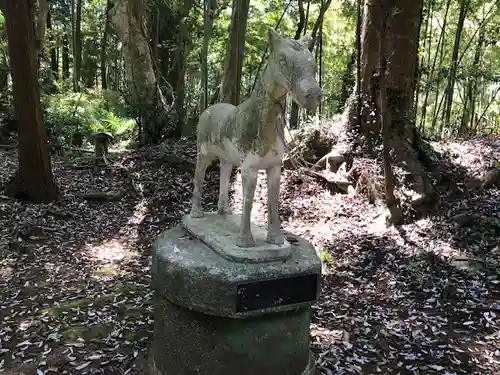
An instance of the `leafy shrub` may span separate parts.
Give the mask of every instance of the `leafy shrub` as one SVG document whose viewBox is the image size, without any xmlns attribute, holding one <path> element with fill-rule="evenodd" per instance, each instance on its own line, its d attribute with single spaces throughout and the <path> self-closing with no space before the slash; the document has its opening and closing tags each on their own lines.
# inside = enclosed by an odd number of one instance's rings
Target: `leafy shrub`
<svg viewBox="0 0 500 375">
<path fill-rule="evenodd" d="M 108 91 L 103 92 L 85 92 L 79 93 L 67 92 L 50 95 L 45 96 L 42 100 L 44 111 L 44 119 L 45 125 L 49 133 L 54 135 L 63 136 L 67 143 L 71 139 L 71 135 L 76 132 L 80 132 L 89 142 L 93 133 L 106 131 L 119 138 L 130 137 L 136 129 L 136 124 L 134 120 L 127 117 L 128 111 L 125 104 L 120 99 L 119 94 Z"/>
</svg>

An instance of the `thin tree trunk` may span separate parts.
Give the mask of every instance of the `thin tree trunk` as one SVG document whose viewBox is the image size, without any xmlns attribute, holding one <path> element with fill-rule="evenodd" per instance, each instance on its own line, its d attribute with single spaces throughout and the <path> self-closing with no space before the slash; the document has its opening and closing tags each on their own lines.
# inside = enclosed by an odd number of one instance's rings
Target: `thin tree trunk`
<svg viewBox="0 0 500 375">
<path fill-rule="evenodd" d="M 200 103 L 200 113 L 204 111 L 208 106 L 208 48 L 213 28 L 214 17 L 217 7 L 217 0 L 204 0 L 204 37 L 201 55 L 201 75 L 202 91 L 202 95 Z"/>
<path fill-rule="evenodd" d="M 418 109 L 418 105 L 420 92 L 421 82 L 421 74 L 422 68 L 424 64 L 425 58 L 425 53 L 427 45 L 432 45 L 432 18 L 430 17 L 432 13 L 434 0 L 430 0 L 429 5 L 427 9 L 427 16 L 425 22 L 424 37 L 424 41 L 422 47 L 423 54 L 421 58 L 417 64 L 416 73 L 416 84 L 414 104 L 414 113 L 417 113 Z M 428 32 L 429 28 L 431 31 L 431 36 L 428 36 Z M 420 29 L 419 31 L 419 38 L 420 36 Z M 422 17 L 423 19 L 423 12 Z"/>
<path fill-rule="evenodd" d="M 298 0 L 299 20 L 294 38 L 297 40 L 301 38 L 306 25 L 306 16 L 304 11 L 303 0 Z M 295 101 L 292 101 L 292 104 L 290 116 L 290 126 L 292 129 L 296 129 L 298 124 L 299 112 L 299 107 Z"/>
<path fill-rule="evenodd" d="M 465 133 L 468 126 L 473 124 L 474 108 L 475 97 L 474 96 L 475 87 L 477 86 L 478 72 L 482 49 L 484 42 L 485 30 L 486 29 L 482 28 L 479 35 L 478 41 L 475 52 L 474 57 L 471 74 L 469 76 L 467 86 L 465 90 L 465 99 L 463 102 L 463 107 L 461 125 L 460 124 L 459 134 Z"/>
<path fill-rule="evenodd" d="M 38 72 L 36 50 L 36 40 L 29 0 L 6 1 L 5 8 L 6 24 L 13 85 L 14 106 L 18 125 L 19 145 L 18 160 L 19 164 L 17 172 L 7 188 L 7 193 L 15 197 L 27 199 L 36 202 L 43 202 L 50 201 L 56 198 L 58 191 L 52 173 L 51 163 L 43 121 L 43 116 L 40 101 L 40 90 L 38 80 Z"/>
<path fill-rule="evenodd" d="M 310 11 L 311 0 L 308 0 L 305 14 L 304 27 L 303 35 L 305 36 L 307 32 L 308 24 L 309 19 Z"/>
<path fill-rule="evenodd" d="M 54 37 L 54 32 L 53 32 L 51 16 L 50 10 L 47 16 L 47 28 L 49 31 L 49 35 L 51 47 L 50 48 L 51 64 L 51 68 L 53 79 L 57 81 L 59 78 L 59 68 L 58 55 L 57 51 L 58 49 L 57 42 Z"/>
<path fill-rule="evenodd" d="M 189 32 L 185 21 L 191 11 L 194 4 L 194 0 L 184 0 L 180 8 L 177 13 L 176 20 L 178 24 L 177 32 L 175 34 L 175 42 L 176 46 L 173 55 L 173 65 L 171 71 L 170 82 L 172 82 L 175 95 L 174 104 L 176 115 L 176 128 L 174 134 L 176 136 L 190 136 L 194 134 L 194 129 L 185 123 L 186 112 L 185 107 L 185 81 L 186 69 L 187 47 L 189 40 Z"/>
<path fill-rule="evenodd" d="M 156 65 L 160 66 L 159 55 L 160 28 L 160 12 L 158 7 L 151 12 L 151 30 L 152 34 L 151 43 L 152 57 Z"/>
<path fill-rule="evenodd" d="M 319 57 L 318 61 L 319 69 L 318 68 L 319 76 L 319 86 L 322 87 L 323 85 L 323 32 L 323 21 L 322 21 L 320 26 L 319 35 L 319 44 L 318 48 L 319 52 Z M 319 110 L 318 108 L 319 116 L 321 116 L 322 115 L 323 103 L 322 99 L 319 104 Z"/>
<path fill-rule="evenodd" d="M 106 51 L 107 47 L 109 30 L 110 26 L 109 12 L 112 6 L 112 0 L 107 0 L 103 34 L 101 42 L 100 59 L 101 84 L 103 90 L 107 90 L 107 65 L 106 60 L 107 56 Z"/>
<path fill-rule="evenodd" d="M 444 114 L 444 120 L 440 124 L 439 133 L 441 133 L 444 126 L 449 127 L 450 123 L 451 111 L 453 102 L 454 88 L 458 63 L 458 56 L 463 27 L 470 2 L 470 0 L 461 0 L 460 5 L 460 10 L 455 39 L 452 55 L 452 59 L 448 81 L 446 91 Z"/>
<path fill-rule="evenodd" d="M 379 39 L 379 80 L 378 111 L 381 128 L 383 149 L 383 161 L 385 202 L 390 214 L 389 220 L 394 224 L 401 224 L 403 217 L 394 193 L 395 183 L 394 175 L 392 169 L 392 162 L 390 154 L 391 148 L 391 129 L 392 119 L 387 100 L 387 89 L 386 85 L 387 63 L 385 41 L 387 38 L 387 33 L 388 13 L 387 4 L 382 4 L 383 16 Z"/>
<path fill-rule="evenodd" d="M 35 46 L 38 59 L 38 66 L 43 56 L 43 46 L 45 38 L 47 27 L 47 20 L 50 8 L 47 0 L 39 0 L 39 9 L 37 17 L 36 30 L 36 41 Z M 32 7 L 35 3 L 30 3 Z"/>
<path fill-rule="evenodd" d="M 443 25 L 438 41 L 432 65 L 427 77 L 427 82 L 432 82 L 434 75 L 437 60 L 438 56 L 441 56 L 440 60 L 441 62 L 444 48 L 444 38 L 446 30 L 447 19 L 449 10 L 451 4 L 451 0 L 448 0 L 444 16 Z M 419 127 L 421 131 L 425 131 L 425 126 L 427 111 L 427 107 L 429 95 L 431 90 L 428 84 L 425 94 L 424 100 L 422 105 L 421 122 Z M 434 131 L 434 120 L 433 120 L 431 133 L 435 132 Z M 439 94 L 439 90 L 436 91 L 436 96 Z M 429 61 L 430 59 L 430 49 L 429 51 Z M 438 98 L 436 97 L 436 103 Z"/>
<path fill-rule="evenodd" d="M 332 0 L 325 0 L 327 1 L 323 2 L 320 8 L 319 14 L 317 19 L 313 27 L 313 29 L 311 35 L 313 39 L 313 41 L 310 47 L 311 52 L 315 46 L 316 41 L 318 33 L 318 31 L 323 24 L 324 16 L 326 12 L 330 6 L 332 2 Z"/>
<path fill-rule="evenodd" d="M 442 95 L 441 99 L 439 99 L 440 91 L 440 84 L 442 80 L 438 79 L 435 92 L 436 92 L 431 126 L 431 134 L 436 134 L 436 127 L 438 118 L 438 114 L 445 99 L 446 93 Z M 440 47 L 439 58 L 439 67 L 442 67 L 444 59 L 445 53 L 445 45 L 444 38 Z M 443 32 L 444 34 L 445 25 L 443 25 Z M 450 2 L 452 0 L 447 0 Z"/>
<path fill-rule="evenodd" d="M 70 77 L 70 73 L 69 68 L 70 68 L 69 53 L 70 48 L 69 45 L 69 39 L 67 34 L 65 34 L 63 38 L 62 55 L 62 75 L 64 80 L 68 79 Z"/>
<path fill-rule="evenodd" d="M 76 0 L 76 13 L 75 20 L 74 39 L 73 43 L 74 47 L 74 91 L 79 93 L 80 89 L 81 68 L 82 60 L 82 43 L 81 26 L 81 22 L 82 4 L 83 0 Z"/>
<path fill-rule="evenodd" d="M 245 40 L 248 16 L 250 0 L 233 0 L 233 4 L 231 20 L 231 30 L 228 42 L 227 54 L 225 60 L 220 102 L 224 102 L 238 105 L 240 94 L 242 69 L 244 60 Z"/>
</svg>

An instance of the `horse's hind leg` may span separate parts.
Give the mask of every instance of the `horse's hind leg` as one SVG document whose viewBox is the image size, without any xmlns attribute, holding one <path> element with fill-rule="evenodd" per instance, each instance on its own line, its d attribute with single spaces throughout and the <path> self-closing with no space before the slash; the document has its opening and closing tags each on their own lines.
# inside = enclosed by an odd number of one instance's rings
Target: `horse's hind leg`
<svg viewBox="0 0 500 375">
<path fill-rule="evenodd" d="M 255 247 L 255 242 L 251 230 L 251 214 L 257 182 L 258 172 L 256 169 L 242 166 L 241 171 L 243 194 L 243 206 L 239 234 L 236 243 L 238 247 Z"/>
<path fill-rule="evenodd" d="M 231 209 L 229 205 L 229 197 L 228 199 L 230 177 L 233 165 L 230 163 L 221 159 L 220 162 L 220 184 L 218 206 L 218 213 L 222 215 L 227 214 L 231 214 Z"/>
<path fill-rule="evenodd" d="M 206 170 L 211 163 L 213 162 L 214 158 L 211 154 L 204 154 L 198 151 L 196 166 L 193 183 L 194 183 L 194 187 L 192 201 L 191 211 L 190 216 L 196 218 L 200 218 L 204 216 L 202 204 L 203 185 L 205 177 Z"/>
</svg>

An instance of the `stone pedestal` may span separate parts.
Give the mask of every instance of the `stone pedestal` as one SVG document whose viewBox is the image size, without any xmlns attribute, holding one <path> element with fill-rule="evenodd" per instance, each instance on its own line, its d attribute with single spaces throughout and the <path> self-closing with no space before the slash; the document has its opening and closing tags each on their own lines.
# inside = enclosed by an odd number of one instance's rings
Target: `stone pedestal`
<svg viewBox="0 0 500 375">
<path fill-rule="evenodd" d="M 320 288 L 321 264 L 311 244 L 300 238 L 288 236 L 288 244 L 276 250 L 275 255 L 265 243 L 262 257 L 251 257 L 250 261 L 243 255 L 242 259 L 224 256 L 224 251 L 216 251 L 207 245 L 207 236 L 200 238 L 188 230 L 186 226 L 195 232 L 204 219 L 213 223 L 214 218 L 209 215 L 193 226 L 189 220 L 161 234 L 153 246 L 153 277 L 155 318 L 154 335 L 150 358 L 151 375 L 308 375 L 314 373 L 314 363 L 309 351 L 309 328 L 311 316 L 311 305 L 318 297 Z M 233 218 L 229 217 L 216 224 L 222 227 L 224 223 L 234 222 Z M 266 256 L 273 260 L 265 261 Z M 283 251 L 288 246 L 289 252 Z"/>
</svg>

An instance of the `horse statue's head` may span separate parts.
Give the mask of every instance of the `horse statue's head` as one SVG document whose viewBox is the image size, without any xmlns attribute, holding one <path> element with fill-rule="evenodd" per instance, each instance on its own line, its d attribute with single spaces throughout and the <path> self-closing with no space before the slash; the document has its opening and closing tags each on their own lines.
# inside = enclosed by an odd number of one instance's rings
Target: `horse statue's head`
<svg viewBox="0 0 500 375">
<path fill-rule="evenodd" d="M 316 64 L 314 56 L 309 49 L 313 40 L 308 34 L 299 40 L 290 39 L 281 37 L 275 30 L 269 28 L 268 33 L 269 48 L 270 52 L 267 69 L 271 72 L 276 84 L 282 87 L 290 93 L 295 101 L 302 107 L 311 111 L 315 111 L 318 106 L 323 95 L 323 91 L 319 85 L 315 77 L 316 69 Z"/>
</svg>

